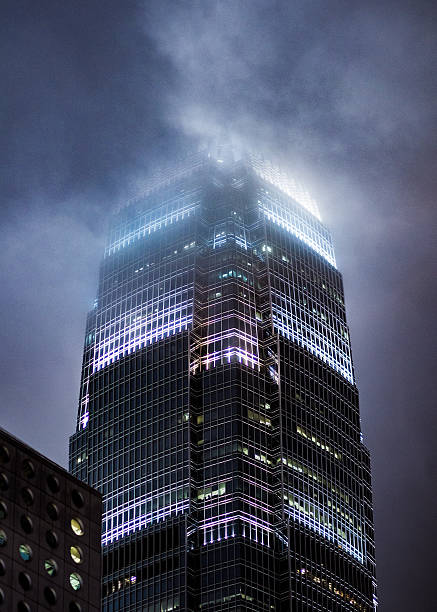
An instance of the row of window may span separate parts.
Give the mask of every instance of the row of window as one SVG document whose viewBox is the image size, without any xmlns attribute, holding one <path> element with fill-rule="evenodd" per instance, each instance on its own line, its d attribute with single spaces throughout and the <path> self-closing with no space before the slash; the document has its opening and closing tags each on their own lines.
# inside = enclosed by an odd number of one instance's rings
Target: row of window
<svg viewBox="0 0 437 612">
<path fill-rule="evenodd" d="M 81 519 L 77 517 L 73 517 L 70 521 L 70 526 L 75 535 L 84 535 L 84 525 Z M 23 501 L 26 505 L 31 506 L 34 502 L 34 494 L 32 490 L 26 487 L 21 489 L 20 494 Z M 58 519 L 60 514 L 58 507 L 54 502 L 49 502 L 47 505 L 46 510 L 49 517 L 54 521 Z M 32 519 L 28 516 L 24 514 L 20 520 L 21 526 L 26 533 L 31 533 L 33 530 L 33 526 Z M 5 519 L 8 514 L 8 507 L 5 501 L 0 500 L 0 519 Z"/>
<path fill-rule="evenodd" d="M 57 601 L 57 593 L 53 588 L 49 587 L 45 587 L 44 592 L 44 596 L 46 600 L 50 605 L 54 605 Z M 18 602 L 18 603 L 16 608 L 17 612 L 30 612 L 37 609 L 36 607 L 32 608 L 31 605 L 23 600 Z M 68 608 L 68 612 L 82 612 L 83 608 L 77 601 L 70 601 Z M 5 603 L 5 596 L 3 591 L 0 587 L 0 605 Z"/>
<path fill-rule="evenodd" d="M 320 585 L 332 592 L 346 601 L 352 606 L 363 612 L 367 612 L 368 609 L 365 605 L 358 602 L 356 598 L 341 587 L 336 585 L 330 581 L 308 570 L 304 567 L 297 569 L 297 575 L 306 579 L 318 585 Z"/>
<path fill-rule="evenodd" d="M 26 563 L 31 561 L 33 554 L 32 548 L 29 544 L 23 543 L 18 546 L 18 554 L 22 561 Z M 20 571 L 18 575 L 18 582 L 23 591 L 30 591 L 33 585 L 31 576 L 25 571 Z M 75 591 L 81 590 L 83 584 L 83 580 L 80 574 L 76 572 L 72 572 L 69 576 L 69 581 L 71 588 Z M 49 558 L 44 560 L 44 569 L 51 578 L 58 573 L 58 566 L 55 560 Z M 45 599 L 49 605 L 54 605 L 57 601 L 57 592 L 53 587 L 46 586 L 43 591 Z M 22 601 L 17 605 L 17 611 L 31 611 L 30 605 Z M 76 547 L 70 547 L 70 553 L 73 561 L 77 562 L 79 551 Z M 4 530 L 0 530 L 0 546 L 4 546 L 8 540 Z M 76 612 L 80 612 L 81 606 L 76 602 L 71 602 L 69 610 Z M 0 577 L 6 574 L 6 563 L 0 558 Z M 0 604 L 5 603 L 5 597 L 3 592 L 0 588 Z"/>
<path fill-rule="evenodd" d="M 33 556 L 32 548 L 27 544 L 19 544 L 18 553 L 20 557 L 25 563 L 30 562 Z M 59 570 L 57 562 L 53 559 L 49 558 L 44 560 L 44 569 L 51 578 L 57 575 Z M 69 582 L 73 590 L 77 591 L 81 589 L 83 585 L 83 580 L 80 574 L 76 572 L 72 572 L 69 576 Z M 30 590 L 32 587 L 32 581 L 29 575 L 25 572 L 20 572 L 18 579 L 20 586 L 25 590 Z M 5 575 L 6 571 L 6 566 L 3 560 L 0 560 L 0 575 Z"/>
<path fill-rule="evenodd" d="M 77 564 L 83 563 L 84 555 L 82 549 L 78 546 L 70 546 L 70 555 L 72 560 Z M 52 530 L 46 530 L 46 541 L 50 548 L 56 549 L 59 543 L 59 539 L 56 533 Z M 27 515 L 23 515 L 20 519 L 20 524 L 23 530 L 27 534 L 33 533 L 33 524 L 31 519 Z M 23 560 L 28 561 L 32 558 L 32 550 L 30 546 L 25 544 L 19 546 L 19 554 Z M 4 529 L 0 528 L 0 547 L 4 547 L 8 541 L 8 535 Z M 72 528 L 76 535 L 83 535 L 83 528 L 77 523 L 73 528 L 73 521 L 77 520 L 72 518 Z M 79 532 L 75 530 L 79 528 Z"/>
<path fill-rule="evenodd" d="M 30 480 L 33 480 L 36 474 L 36 468 L 33 462 L 29 459 L 23 459 L 21 466 L 21 475 Z M 59 478 L 53 474 L 49 474 L 46 478 L 46 483 L 48 488 L 51 493 L 55 494 L 59 492 L 61 488 Z M 75 488 L 71 493 L 71 500 L 77 508 L 83 508 L 85 501 L 82 493 Z M 21 496 L 26 505 L 32 505 L 34 500 L 34 492 L 25 486 L 21 491 Z M 0 445 L 0 464 L 4 465 L 10 462 L 10 453 L 8 447 L 4 445 Z M 9 480 L 7 474 L 0 472 L 0 490 L 5 491 L 9 489 Z M 47 511 L 50 517 L 56 511 L 47 507 Z M 55 504 L 52 504 L 53 508 L 56 508 Z"/>
</svg>

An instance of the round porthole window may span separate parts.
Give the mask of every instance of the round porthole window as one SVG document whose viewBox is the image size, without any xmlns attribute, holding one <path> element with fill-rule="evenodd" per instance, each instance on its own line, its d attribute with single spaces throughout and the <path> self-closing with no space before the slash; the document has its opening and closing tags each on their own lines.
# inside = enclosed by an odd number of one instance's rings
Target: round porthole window
<svg viewBox="0 0 437 612">
<path fill-rule="evenodd" d="M 20 572 L 18 576 L 18 581 L 23 590 L 30 590 L 32 586 L 32 582 L 31 578 L 28 573 L 24 572 Z"/>
<path fill-rule="evenodd" d="M 82 608 L 80 604 L 78 602 L 74 601 L 71 601 L 69 605 L 69 612 L 82 612 Z"/>
<path fill-rule="evenodd" d="M 34 500 L 34 495 L 33 491 L 29 488 L 25 487 L 21 489 L 21 496 L 23 501 L 27 506 L 31 506 L 33 504 Z"/>
<path fill-rule="evenodd" d="M 44 562 L 44 568 L 48 575 L 52 577 L 57 575 L 58 571 L 58 566 L 55 560 L 51 559 L 46 559 Z"/>
<path fill-rule="evenodd" d="M 49 502 L 47 506 L 47 513 L 50 519 L 53 520 L 57 520 L 59 517 L 59 512 L 58 508 L 55 503 L 51 502 Z"/>
<path fill-rule="evenodd" d="M 33 523 L 31 519 L 28 515 L 22 515 L 20 518 L 20 524 L 23 530 L 26 534 L 29 534 L 33 532 Z"/>
<path fill-rule="evenodd" d="M 30 546 L 26 544 L 20 544 L 18 549 L 19 553 L 20 556 L 22 560 L 27 562 L 31 560 L 32 556 L 32 550 Z"/>
<path fill-rule="evenodd" d="M 81 548 L 76 546 L 71 546 L 70 549 L 70 554 L 73 561 L 77 564 L 78 564 L 82 563 L 83 559 L 83 554 Z"/>
<path fill-rule="evenodd" d="M 2 529 L 0 529 L 0 547 L 2 547 L 6 545 L 7 541 L 7 536 L 6 532 Z"/>
<path fill-rule="evenodd" d="M 2 445 L 0 447 L 0 463 L 3 464 L 9 462 L 10 458 L 10 454 L 9 450 L 6 446 Z"/>
<path fill-rule="evenodd" d="M 4 519 L 7 517 L 8 513 L 8 509 L 6 503 L 2 501 L 0 501 L 0 519 Z"/>
<path fill-rule="evenodd" d="M 49 489 L 52 493 L 56 493 L 60 491 L 60 486 L 59 479 L 51 473 L 47 478 L 47 484 Z"/>
<path fill-rule="evenodd" d="M 30 605 L 23 601 L 19 601 L 17 605 L 17 612 L 31 612 L 31 610 Z"/>
<path fill-rule="evenodd" d="M 81 492 L 75 489 L 74 489 L 71 494 L 72 500 L 75 506 L 79 508 L 83 507 L 84 503 L 84 498 Z"/>
<path fill-rule="evenodd" d="M 44 596 L 49 605 L 53 605 L 55 604 L 57 600 L 57 596 L 56 591 L 52 588 L 47 586 L 44 590 Z"/>
<path fill-rule="evenodd" d="M 0 490 L 4 491 L 8 489 L 9 487 L 9 480 L 6 474 L 2 473 L 0 473 Z"/>
<path fill-rule="evenodd" d="M 80 590 L 82 586 L 83 582 L 81 576 L 77 573 L 71 573 L 69 577 L 71 587 L 76 591 Z"/>
<path fill-rule="evenodd" d="M 0 576 L 4 576 L 6 572 L 6 566 L 4 560 L 0 559 Z"/>
<path fill-rule="evenodd" d="M 5 601 L 5 596 L 3 591 L 0 587 L 0 604 L 3 604 Z"/>
<path fill-rule="evenodd" d="M 23 475 L 27 478 L 33 478 L 35 475 L 36 471 L 33 462 L 28 459 L 27 459 L 23 461 L 22 466 L 22 471 Z"/>
<path fill-rule="evenodd" d="M 74 533 L 79 536 L 85 535 L 84 534 L 84 526 L 82 521 L 78 518 L 72 518 L 71 521 L 71 528 Z"/>
<path fill-rule="evenodd" d="M 54 531 L 50 530 L 49 529 L 46 533 L 46 540 L 48 544 L 51 548 L 57 548 L 58 544 L 58 537 Z"/>
</svg>

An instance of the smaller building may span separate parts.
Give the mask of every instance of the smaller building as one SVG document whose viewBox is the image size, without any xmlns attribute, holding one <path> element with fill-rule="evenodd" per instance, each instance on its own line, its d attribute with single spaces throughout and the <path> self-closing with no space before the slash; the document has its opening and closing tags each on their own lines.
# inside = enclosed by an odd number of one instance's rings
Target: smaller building
<svg viewBox="0 0 437 612">
<path fill-rule="evenodd" d="M 64 612 L 100 612 L 101 584 L 101 527 L 102 505 L 100 493 L 78 480 L 61 467 L 0 428 L 0 610 L 11 612 L 55 611 Z"/>
</svg>

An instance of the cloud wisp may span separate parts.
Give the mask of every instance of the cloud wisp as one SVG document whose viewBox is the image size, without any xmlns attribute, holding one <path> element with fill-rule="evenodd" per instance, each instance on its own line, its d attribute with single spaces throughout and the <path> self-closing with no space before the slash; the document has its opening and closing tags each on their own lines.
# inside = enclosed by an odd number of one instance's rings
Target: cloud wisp
<svg viewBox="0 0 437 612">
<path fill-rule="evenodd" d="M 339 266 L 344 274 L 355 362 L 361 392 L 363 428 L 373 455 L 378 558 L 383 610 L 431 610 L 429 593 L 423 585 L 423 568 L 432 566 L 430 538 L 434 531 L 430 510 L 436 504 L 434 488 L 436 424 L 432 404 L 434 348 L 430 339 L 435 307 L 435 206 L 437 154 L 433 135 L 436 125 L 435 24 L 437 12 L 432 2 L 345 2 L 242 0 L 171 1 L 82 2 L 6 2 L 0 31 L 3 95 L 0 99 L 2 144 L 0 166 L 3 250 L 0 268 L 3 298 L 1 304 L 2 424 L 56 460 L 65 462 L 67 438 L 74 426 L 85 315 L 93 299 L 106 219 L 112 208 L 144 184 L 153 169 L 214 138 L 225 138 L 274 160 L 304 182 L 318 201 L 322 216 L 333 232 Z"/>
</svg>

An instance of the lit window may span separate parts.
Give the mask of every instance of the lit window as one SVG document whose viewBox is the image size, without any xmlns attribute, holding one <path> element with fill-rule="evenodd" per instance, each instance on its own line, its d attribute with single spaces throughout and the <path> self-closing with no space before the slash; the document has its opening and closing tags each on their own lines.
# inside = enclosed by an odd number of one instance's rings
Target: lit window
<svg viewBox="0 0 437 612">
<path fill-rule="evenodd" d="M 21 544 L 19 547 L 19 554 L 22 560 L 27 562 L 31 560 L 32 556 L 32 550 L 30 546 L 26 544 Z"/>
<path fill-rule="evenodd" d="M 85 535 L 84 534 L 84 527 L 82 521 L 78 518 L 72 518 L 71 521 L 71 528 L 74 533 L 79 536 Z"/>
<path fill-rule="evenodd" d="M 82 550 L 78 547 L 74 546 L 70 546 L 70 554 L 72 559 L 75 563 L 80 564 L 83 560 L 83 555 Z"/>
<path fill-rule="evenodd" d="M 70 584 L 73 589 L 73 590 L 78 591 L 82 586 L 83 582 L 81 576 L 77 573 L 71 573 L 69 577 Z"/>
<path fill-rule="evenodd" d="M 58 567 L 56 562 L 52 559 L 48 559 L 44 561 L 44 567 L 49 576 L 53 576 L 52 577 L 56 575 L 58 571 Z"/>
</svg>

